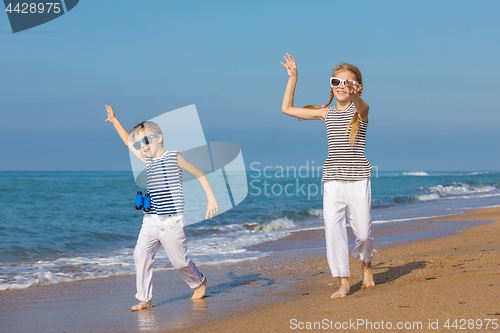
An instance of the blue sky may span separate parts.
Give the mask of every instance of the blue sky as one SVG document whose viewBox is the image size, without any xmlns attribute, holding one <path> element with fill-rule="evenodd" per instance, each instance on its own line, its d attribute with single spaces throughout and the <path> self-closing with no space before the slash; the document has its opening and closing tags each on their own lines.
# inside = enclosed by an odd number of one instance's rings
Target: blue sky
<svg viewBox="0 0 500 333">
<path fill-rule="evenodd" d="M 125 127 L 187 105 L 195 103 L 208 141 L 234 142 L 241 147 L 246 164 L 257 162 L 262 166 L 301 166 L 307 163 L 322 164 L 327 156 L 326 127 L 321 121 L 300 122 L 281 113 L 281 103 L 287 80 L 286 70 L 279 64 L 285 51 L 292 54 L 298 62 L 299 78 L 295 99 L 295 105 L 324 104 L 328 99 L 331 67 L 341 62 L 351 62 L 363 72 L 364 98 L 370 105 L 370 123 L 367 136 L 366 157 L 381 170 L 500 170 L 499 103 L 494 97 L 500 87 L 499 1 L 250 1 L 139 1 L 123 0 L 81 1 L 72 11 L 53 21 L 26 31 L 12 34 L 6 13 L 0 13 L 0 141 L 0 170 L 130 170 L 128 152 L 110 124 L 105 122 L 104 104 L 112 105 Z"/>
</svg>

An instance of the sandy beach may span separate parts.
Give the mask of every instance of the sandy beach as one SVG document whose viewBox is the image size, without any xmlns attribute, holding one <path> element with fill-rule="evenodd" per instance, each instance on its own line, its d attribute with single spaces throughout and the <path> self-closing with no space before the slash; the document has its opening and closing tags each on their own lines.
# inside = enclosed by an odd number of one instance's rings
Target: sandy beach
<svg viewBox="0 0 500 333">
<path fill-rule="evenodd" d="M 478 331 L 500 331 L 500 207 L 470 210 L 462 214 L 403 225 L 375 225 L 373 230 L 378 244 L 373 267 L 376 287 L 367 289 L 361 289 L 361 271 L 359 261 L 351 259 L 351 295 L 341 299 L 330 299 L 330 294 L 336 290 L 338 283 L 329 273 L 324 250 L 323 230 L 298 231 L 284 239 L 258 245 L 263 251 L 273 252 L 269 257 L 257 260 L 200 267 L 209 280 L 208 297 L 199 301 L 189 300 L 190 292 L 175 271 L 154 272 L 155 295 L 153 309 L 132 313 L 128 308 L 136 302 L 133 297 L 135 276 L 130 275 L 88 280 L 0 292 L 0 332 L 166 332 L 266 332 L 309 331 L 341 331 L 362 332 L 402 330 L 421 332 Z M 449 229 L 451 222 L 457 229 L 482 224 L 461 231 Z M 419 240 L 412 240 L 416 237 L 435 237 Z M 443 233 L 458 232 L 447 237 Z"/>
<path fill-rule="evenodd" d="M 266 305 L 233 318 L 211 322 L 184 332 L 276 332 L 304 330 L 309 331 L 362 331 L 397 330 L 399 324 L 403 330 L 445 332 L 457 330 L 474 331 L 499 331 L 500 311 L 500 253 L 499 249 L 500 225 L 500 207 L 468 211 L 464 214 L 440 218 L 433 221 L 495 220 L 490 224 L 474 227 L 454 235 L 379 247 L 374 266 L 374 276 L 377 287 L 361 290 L 361 270 L 358 262 L 351 259 L 351 295 L 342 299 L 330 299 L 329 295 L 336 290 L 338 283 L 328 274 L 321 273 L 328 268 L 325 257 L 320 254 L 304 263 L 291 264 L 289 272 L 276 272 L 275 275 L 286 274 L 297 279 L 296 290 L 286 293 L 288 300 Z"/>
</svg>

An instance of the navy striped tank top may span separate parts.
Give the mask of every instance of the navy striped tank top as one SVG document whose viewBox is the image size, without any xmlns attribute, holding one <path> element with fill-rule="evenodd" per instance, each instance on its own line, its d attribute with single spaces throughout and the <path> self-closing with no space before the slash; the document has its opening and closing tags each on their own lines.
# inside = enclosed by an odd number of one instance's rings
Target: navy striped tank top
<svg viewBox="0 0 500 333">
<path fill-rule="evenodd" d="M 184 197 L 182 187 L 182 170 L 177 165 L 177 151 L 166 151 L 161 157 L 155 158 L 146 157 L 147 181 L 147 189 L 151 197 L 151 210 L 145 214 L 155 214 L 162 215 L 179 214 L 184 213 Z"/>
</svg>

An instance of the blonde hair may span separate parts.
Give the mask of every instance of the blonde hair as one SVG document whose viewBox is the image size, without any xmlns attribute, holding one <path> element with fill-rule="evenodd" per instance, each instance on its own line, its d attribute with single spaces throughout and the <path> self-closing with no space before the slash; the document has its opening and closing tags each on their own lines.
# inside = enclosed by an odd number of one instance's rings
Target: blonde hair
<svg viewBox="0 0 500 333">
<path fill-rule="evenodd" d="M 340 65 L 334 66 L 332 76 L 344 71 L 348 71 L 352 72 L 355 76 L 360 85 L 358 93 L 361 97 L 363 88 L 362 81 L 362 75 L 360 70 L 355 66 L 351 64 L 345 63 L 341 63 Z M 357 138 L 359 126 L 359 118 L 356 112 L 351 119 L 345 130 L 345 135 L 351 128 L 349 135 L 349 143 L 351 147 L 354 147 Z M 323 107 L 326 107 L 330 105 L 334 98 L 334 88 L 332 87 L 330 91 L 330 99 Z M 312 105 L 307 105 L 303 108 L 312 109 L 321 109 L 322 106 Z"/>
<path fill-rule="evenodd" d="M 143 128 L 147 129 L 153 133 L 154 134 L 163 134 L 158 124 L 155 123 L 150 121 L 144 121 L 134 126 L 130 131 L 131 136 L 134 137 L 141 132 Z M 163 148 L 163 139 L 160 143 L 160 144 Z"/>
</svg>

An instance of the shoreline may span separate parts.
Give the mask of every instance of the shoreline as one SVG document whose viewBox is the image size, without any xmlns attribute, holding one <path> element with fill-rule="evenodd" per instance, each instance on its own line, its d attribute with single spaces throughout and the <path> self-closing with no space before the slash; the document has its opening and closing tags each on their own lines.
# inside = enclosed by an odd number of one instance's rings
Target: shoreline
<svg viewBox="0 0 500 333">
<path fill-rule="evenodd" d="M 325 318 L 347 320 L 363 316 L 374 321 L 408 318 L 418 320 L 439 319 L 444 315 L 469 318 L 500 319 L 500 308 L 491 301 L 495 298 L 499 299 L 500 271 L 498 241 L 500 237 L 500 207 L 469 210 L 464 213 L 415 223 L 410 226 L 400 225 L 373 227 L 378 251 L 373 265 L 376 288 L 361 289 L 359 261 L 351 259 L 351 295 L 341 300 L 331 300 L 328 295 L 336 290 L 337 282 L 329 273 L 325 255 L 323 230 L 310 230 L 300 231 L 279 240 L 260 244 L 251 248 L 272 252 L 270 256 L 255 260 L 200 267 L 209 279 L 207 297 L 200 301 L 183 300 L 192 294 L 175 271 L 157 271 L 154 276 L 155 296 L 153 309 L 131 313 L 128 308 L 135 303 L 134 295 L 135 275 L 129 275 L 62 283 L 0 292 L 3 307 L 0 311 L 0 331 L 50 332 L 54 331 L 131 332 L 146 330 L 154 332 L 164 332 L 179 329 L 184 332 L 214 332 L 282 331 L 291 330 L 289 321 L 294 318 L 306 322 Z M 417 240 L 406 240 L 384 244 L 377 243 L 377 237 L 397 237 L 403 232 L 408 235 L 424 232 L 437 236 L 438 225 L 454 220 L 457 226 L 467 225 L 457 221 L 496 221 L 468 229 L 455 235 Z M 461 293 L 454 292 L 448 285 L 458 284 Z M 470 284 L 469 280 L 477 281 L 480 287 Z M 436 304 L 442 304 L 446 309 L 439 308 Z"/>
</svg>

